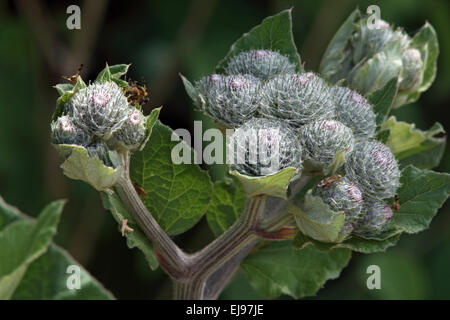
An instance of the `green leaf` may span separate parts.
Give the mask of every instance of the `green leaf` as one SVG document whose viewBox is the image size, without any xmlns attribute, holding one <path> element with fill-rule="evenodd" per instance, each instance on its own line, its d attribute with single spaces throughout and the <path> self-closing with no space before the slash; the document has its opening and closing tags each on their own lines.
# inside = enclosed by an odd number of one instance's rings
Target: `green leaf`
<svg viewBox="0 0 450 320">
<path fill-rule="evenodd" d="M 247 33 L 246 33 L 233 44 L 224 59 L 221 60 L 215 69 L 215 73 L 223 73 L 229 59 L 233 56 L 241 52 L 256 49 L 265 49 L 279 52 L 288 57 L 290 61 L 296 65 L 297 71 L 302 71 L 303 69 L 301 65 L 300 57 L 293 39 L 292 28 L 292 9 L 288 9 L 283 11 L 276 15 L 265 18 L 260 25 L 256 26 Z"/>
<path fill-rule="evenodd" d="M 414 124 L 398 121 L 393 115 L 381 127 L 382 130 L 389 130 L 390 134 L 385 143 L 393 152 L 402 167 L 411 164 L 421 168 L 431 168 L 438 165 L 445 149 L 446 137 L 434 137 L 445 132 L 441 124 L 435 123 L 428 131 L 423 131 L 416 129 Z"/>
<path fill-rule="evenodd" d="M 77 77 L 77 81 L 76 83 L 70 91 L 64 91 L 64 94 L 57 99 L 57 104 L 56 109 L 52 117 L 52 121 L 54 121 L 59 117 L 61 116 L 64 110 L 65 105 L 75 93 L 82 89 L 86 88 L 86 85 L 80 76 Z M 59 90 L 58 88 L 58 93 L 61 88 L 61 85 Z M 65 88 L 69 88 L 66 85 Z"/>
<path fill-rule="evenodd" d="M 342 243 L 343 246 L 354 251 L 363 253 L 367 253 L 384 252 L 390 247 L 396 245 L 401 235 L 400 233 L 395 235 L 384 240 L 379 241 L 377 240 L 365 239 L 361 237 L 356 236 L 352 236 L 347 240 Z"/>
<path fill-rule="evenodd" d="M 56 232 L 56 228 L 61 214 L 64 203 L 63 201 L 57 201 L 46 206 L 36 220 L 25 220 L 15 221 L 5 226 L 0 232 L 0 299 L 7 299 L 11 298 L 24 275 L 29 265 L 46 251 L 52 238 Z M 8 211 L 11 213 L 6 207 L 2 212 Z M 4 203 L 2 199 L 0 205 Z"/>
<path fill-rule="evenodd" d="M 373 110 L 376 115 L 376 123 L 379 128 L 386 120 L 390 112 L 393 103 L 397 93 L 398 88 L 397 77 L 395 77 L 388 82 L 384 87 L 375 91 L 367 96 L 368 101 L 373 105 Z"/>
<path fill-rule="evenodd" d="M 48 248 L 47 252 L 31 264 L 21 282 L 17 288 L 12 298 L 15 300 L 88 300 L 113 299 L 112 294 L 108 291 L 70 256 L 65 250 L 55 245 L 51 244 Z M 67 272 L 69 266 L 76 266 L 80 268 L 80 289 L 69 289 L 67 286 L 67 281 L 71 274 Z"/>
<path fill-rule="evenodd" d="M 316 240 L 323 242 L 337 242 L 340 236 L 339 234 L 344 224 L 344 220 L 345 216 L 343 211 L 336 212 L 332 211 L 326 203 L 319 197 L 313 196 L 311 190 L 309 190 L 302 201 L 295 200 L 288 203 L 286 208 L 288 212 L 294 215 L 297 225 L 302 233 Z"/>
<path fill-rule="evenodd" d="M 439 173 L 428 170 L 419 169 L 412 166 L 408 166 L 402 170 L 400 182 L 401 186 L 398 192 L 400 210 L 394 213 L 393 220 L 393 226 L 398 229 L 404 230 L 408 233 L 416 233 L 428 228 L 432 218 L 450 195 L 450 174 L 444 173 Z"/>
<path fill-rule="evenodd" d="M 205 100 L 203 98 L 198 92 L 192 83 L 186 78 L 182 75 L 180 74 L 185 90 L 188 95 L 191 99 L 195 107 L 202 109 Z"/>
<path fill-rule="evenodd" d="M 149 140 L 143 150 L 134 154 L 131 159 L 130 170 L 131 179 L 144 188 L 148 195 L 143 201 L 146 206 L 164 230 L 172 236 L 183 232 L 195 225 L 207 210 L 212 194 L 212 184 L 207 173 L 194 164 L 175 164 L 172 160 L 172 151 L 175 146 L 180 145 L 193 162 L 195 152 L 183 141 L 179 141 L 179 137 L 168 127 L 157 121 Z"/>
<path fill-rule="evenodd" d="M 111 76 L 112 79 L 118 79 L 127 74 L 130 64 L 119 64 L 117 65 L 109 66 L 109 69 Z"/>
<path fill-rule="evenodd" d="M 140 148 L 138 149 L 141 151 L 142 151 L 149 139 L 151 135 L 153 127 L 158 119 L 160 112 L 160 111 L 162 107 L 158 108 L 153 109 L 151 113 L 146 118 L 146 126 L 147 128 L 146 137 L 142 143 Z"/>
<path fill-rule="evenodd" d="M 57 89 L 57 90 L 61 97 L 62 96 L 67 92 L 70 91 L 72 91 L 74 86 L 72 84 L 68 83 L 61 83 L 63 84 L 58 84 L 53 87 Z"/>
<path fill-rule="evenodd" d="M 25 273 L 13 294 L 12 299 L 98 299 L 111 299 L 114 297 L 84 269 L 80 265 L 81 286 L 80 290 L 68 290 L 66 284 L 69 274 L 65 273 L 69 265 L 79 265 L 70 255 L 61 248 L 51 242 L 45 253 L 35 260 L 26 269 Z M 25 221 L 34 222 L 38 221 L 25 215 L 16 208 L 5 203 L 0 196 L 0 227 L 0 231 L 9 225 L 16 221 L 21 222 Z"/>
<path fill-rule="evenodd" d="M 319 73 L 324 77 L 333 83 L 335 83 L 345 77 L 348 72 L 345 68 L 344 60 L 347 57 L 345 52 L 353 33 L 355 32 L 356 26 L 356 21 L 359 20 L 361 15 L 358 9 L 355 9 L 350 15 L 339 29 L 330 42 L 322 58 L 319 69 Z"/>
<path fill-rule="evenodd" d="M 91 158 L 84 147 L 75 145 L 54 145 L 64 158 L 67 154 L 70 154 L 61 166 L 65 175 L 72 179 L 85 181 L 97 190 L 102 191 L 114 186 L 123 171 L 123 166 L 119 166 L 114 168 L 104 165 L 103 161 L 96 156 Z M 116 153 L 110 152 L 110 157 Z"/>
<path fill-rule="evenodd" d="M 236 171 L 232 171 L 231 175 L 235 176 L 242 183 L 245 194 L 249 197 L 260 195 L 268 195 L 285 199 L 287 199 L 287 192 L 289 184 L 294 176 L 298 171 L 298 169 L 292 167 L 288 167 L 281 170 L 273 174 L 265 176 L 256 177 L 244 175 Z"/>
<path fill-rule="evenodd" d="M 243 209 L 245 202 L 245 196 L 242 184 L 238 180 L 237 178 L 233 177 L 233 179 L 228 179 L 225 181 L 219 181 L 214 183 L 213 192 L 213 197 L 206 214 L 207 220 L 210 227 L 216 236 L 218 236 L 228 229 L 239 217 Z"/>
<path fill-rule="evenodd" d="M 366 239 L 353 235 L 348 239 L 341 243 L 327 243 L 318 241 L 311 238 L 307 236 L 300 232 L 299 231 L 292 243 L 293 249 L 301 249 L 309 245 L 313 245 L 317 249 L 321 251 L 328 251 L 334 248 L 345 248 L 350 249 L 357 252 L 369 254 L 370 253 L 380 252 L 384 252 L 390 247 L 395 245 L 398 241 L 400 237 L 400 233 L 383 240 Z"/>
<path fill-rule="evenodd" d="M 333 249 L 328 252 L 322 252 L 315 249 L 311 245 L 300 250 L 294 250 L 291 246 L 291 241 L 278 241 L 269 243 L 260 247 L 249 255 L 243 262 L 241 266 L 245 272 L 251 284 L 260 295 L 269 298 L 273 298 L 282 294 L 286 294 L 296 298 L 313 295 L 321 288 L 327 280 L 337 278 L 342 270 L 349 262 L 351 255 L 351 251 L 344 248 L 339 248 Z"/>
<path fill-rule="evenodd" d="M 135 248 L 135 247 L 141 250 L 143 253 L 152 270 L 156 270 L 159 264 L 153 249 L 153 245 L 147 238 L 143 232 L 139 227 L 130 213 L 126 210 L 124 206 L 118 197 L 114 192 L 103 192 L 102 195 L 104 201 L 104 205 L 106 209 L 110 210 L 114 218 L 119 225 L 119 231 L 120 231 L 123 219 L 128 219 L 127 225 L 135 231 L 129 232 L 125 232 L 124 236 L 126 236 L 127 240 L 127 244 L 130 249 Z"/>
<path fill-rule="evenodd" d="M 105 67 L 100 73 L 99 73 L 95 81 L 98 82 L 107 82 L 111 81 L 112 77 L 112 75 L 109 67 L 107 63 Z"/>
</svg>

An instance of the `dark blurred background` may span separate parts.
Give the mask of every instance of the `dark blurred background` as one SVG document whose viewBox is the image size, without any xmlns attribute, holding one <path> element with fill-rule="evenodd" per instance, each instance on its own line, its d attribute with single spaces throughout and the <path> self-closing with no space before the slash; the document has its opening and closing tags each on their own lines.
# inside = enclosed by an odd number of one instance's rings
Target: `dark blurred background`
<svg viewBox="0 0 450 320">
<path fill-rule="evenodd" d="M 104 0 L 78 1 L 10 1 L 0 0 L 0 195 L 7 201 L 34 217 L 47 202 L 61 198 L 68 199 L 56 241 L 65 248 L 118 298 L 162 299 L 171 297 L 170 283 L 161 270 L 151 272 L 138 249 L 128 250 L 112 217 L 103 209 L 99 194 L 86 184 L 66 178 L 59 167 L 60 161 L 50 143 L 49 126 L 58 93 L 51 86 L 62 81 L 61 76 L 74 74 L 80 64 L 84 64 L 82 75 L 85 80 L 93 79 L 105 64 L 132 63 L 130 77 L 139 80 L 144 77 L 150 89 L 151 99 L 144 111 L 163 105 L 161 121 L 173 128 L 192 128 L 194 120 L 202 117 L 195 112 L 178 76 L 179 72 L 194 80 L 211 72 L 235 40 L 266 17 L 293 6 L 294 37 L 306 69 L 316 71 L 322 55 L 330 39 L 352 10 L 358 6 L 363 12 L 371 4 L 380 5 L 382 18 L 413 33 L 428 19 L 438 33 L 440 48 L 437 77 L 432 87 L 415 103 L 393 112 L 401 120 L 416 123 L 418 128 L 427 129 L 437 120 L 450 130 L 450 36 L 450 1 L 440 0 L 353 1 L 349 0 L 295 1 L 291 0 L 241 1 L 196 0 L 184 1 L 109 1 Z M 399 245 L 382 254 L 367 255 L 355 254 L 339 279 L 328 282 L 315 298 L 366 299 L 450 299 L 450 207 L 447 203 L 433 221 L 429 230 L 413 236 L 402 236 Z M 242 298 L 259 298 L 240 272 L 220 296 L 225 299 Z M 189 251 L 195 249 L 212 238 L 203 220 L 181 239 Z M 380 265 L 382 272 L 382 290 L 368 290 L 366 286 L 366 267 L 372 264 Z M 80 30 L 67 30 L 66 25 L 66 8 L 72 4 L 80 5 L 82 14 Z M 450 147 L 446 152 L 438 171 L 450 172 Z M 210 171 L 215 180 L 221 177 L 221 169 L 214 168 Z"/>
</svg>

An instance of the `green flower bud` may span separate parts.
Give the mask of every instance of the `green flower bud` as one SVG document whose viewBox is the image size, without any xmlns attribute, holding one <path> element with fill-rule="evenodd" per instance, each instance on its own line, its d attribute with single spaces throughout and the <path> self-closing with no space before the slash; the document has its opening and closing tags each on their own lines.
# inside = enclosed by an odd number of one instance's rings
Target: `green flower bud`
<svg viewBox="0 0 450 320">
<path fill-rule="evenodd" d="M 420 51 L 416 49 L 408 49 L 403 53 L 402 58 L 402 72 L 399 81 L 399 90 L 407 91 L 413 89 L 421 83 L 423 78 L 423 64 L 421 56 Z"/>
<path fill-rule="evenodd" d="M 204 98 L 203 111 L 210 116 L 225 125 L 231 127 L 237 127 L 253 116 L 258 108 L 259 102 L 260 81 L 255 77 L 248 75 L 237 75 L 225 76 L 215 74 L 204 77 L 195 84 L 196 88 Z"/>
<path fill-rule="evenodd" d="M 349 179 L 357 183 L 366 196 L 377 199 L 393 198 L 400 184 L 400 171 L 396 160 L 390 149 L 379 141 L 364 141 L 356 144 L 354 151 L 347 160 L 345 164 L 345 170 Z"/>
<path fill-rule="evenodd" d="M 330 166 L 338 153 L 343 151 L 346 157 L 352 152 L 354 145 L 354 139 L 352 130 L 340 122 L 335 120 L 320 120 L 302 126 L 299 130 L 303 151 L 304 160 L 309 162 L 312 167 L 323 168 Z"/>
<path fill-rule="evenodd" d="M 136 109 L 130 112 L 126 120 L 119 130 L 115 131 L 112 139 L 121 147 L 130 150 L 134 150 L 138 148 L 142 143 L 145 138 L 146 134 L 146 118 L 140 110 Z"/>
<path fill-rule="evenodd" d="M 103 83 L 94 83 L 74 94 L 68 103 L 73 112 L 73 119 L 76 125 L 82 128 L 91 135 L 102 137 L 109 138 L 114 131 L 118 130 L 126 120 L 129 112 L 129 106 L 127 100 L 119 86 L 113 82 L 105 82 Z"/>
<path fill-rule="evenodd" d="M 105 143 L 101 142 L 97 142 L 90 145 L 86 148 L 88 154 L 90 158 L 98 157 L 106 166 L 113 167 L 113 165 L 109 156 L 109 150 Z"/>
<path fill-rule="evenodd" d="M 364 213 L 362 217 L 354 226 L 354 233 L 363 236 L 374 236 L 380 233 L 385 230 L 391 220 L 393 213 L 392 209 L 388 205 L 382 201 L 375 200 L 367 202 L 364 209 Z"/>
<path fill-rule="evenodd" d="M 52 140 L 54 144 L 74 144 L 84 146 L 90 143 L 90 137 L 81 129 L 75 126 L 72 120 L 69 116 L 62 116 L 52 123 L 51 128 Z"/>
<path fill-rule="evenodd" d="M 298 175 L 301 173 L 301 144 L 294 130 L 281 121 L 261 118 L 253 118 L 245 123 L 234 132 L 227 142 L 227 158 L 232 160 L 232 168 L 243 174 L 251 176 L 262 176 L 271 174 L 287 167 L 294 167 L 299 170 Z"/>
<path fill-rule="evenodd" d="M 396 42 L 402 50 L 406 49 L 410 41 L 409 36 L 400 29 L 394 31 L 388 22 L 380 19 L 376 20 L 374 25 L 369 29 L 368 24 L 367 17 L 358 24 L 359 27 L 353 37 L 352 41 L 354 49 L 353 60 L 355 66 L 363 60 L 373 56 L 392 45 Z"/>
<path fill-rule="evenodd" d="M 262 92 L 260 112 L 265 117 L 283 119 L 291 125 L 297 127 L 310 122 L 323 119 L 335 118 L 335 106 L 331 91 L 327 83 L 320 77 L 310 72 L 301 74 L 283 74 L 278 76 L 267 82 L 263 88 Z"/>
<path fill-rule="evenodd" d="M 295 73 L 295 65 L 292 64 L 286 56 L 280 54 L 280 53 L 268 50 L 252 50 L 250 51 L 242 52 L 232 57 L 231 58 L 226 69 L 226 73 L 234 75 L 243 74 L 249 74 L 262 80 L 266 80 L 283 73 Z"/>
<path fill-rule="evenodd" d="M 345 177 L 330 185 L 324 184 L 325 185 L 320 184 L 313 189 L 313 195 L 316 196 L 321 197 L 324 202 L 334 211 L 344 211 L 345 217 L 345 224 L 353 224 L 361 217 L 363 206 L 363 199 L 361 191 L 357 185 Z"/>
<path fill-rule="evenodd" d="M 372 138 L 374 136 L 376 128 L 376 116 L 371 105 L 365 98 L 355 91 L 345 87 L 335 86 L 332 89 L 333 98 L 336 104 L 336 109 L 337 119 L 352 130 L 354 135 L 355 139 L 360 140 Z"/>
</svg>

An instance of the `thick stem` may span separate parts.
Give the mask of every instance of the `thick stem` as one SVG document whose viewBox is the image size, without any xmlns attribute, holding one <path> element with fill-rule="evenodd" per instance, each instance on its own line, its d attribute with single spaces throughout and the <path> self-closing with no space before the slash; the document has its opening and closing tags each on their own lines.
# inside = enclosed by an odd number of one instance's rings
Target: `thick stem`
<svg viewBox="0 0 450 320">
<path fill-rule="evenodd" d="M 229 281 L 241 263 L 247 256 L 250 251 L 257 243 L 259 239 L 255 239 L 252 243 L 243 248 L 225 264 L 212 275 L 207 281 L 205 289 L 205 299 L 216 299 Z M 263 215 L 261 218 L 262 225 L 258 227 L 262 230 L 273 231 L 289 223 L 292 219 L 284 209 L 288 201 L 280 198 L 270 197 L 267 199 Z M 306 185 L 310 180 L 312 176 L 304 176 L 292 183 L 289 200 L 295 197 Z"/>
<path fill-rule="evenodd" d="M 185 254 L 162 229 L 154 218 L 144 205 L 131 182 L 129 175 L 129 160 L 128 155 L 124 155 L 124 172 L 122 176 L 118 181 L 115 188 L 121 200 L 128 208 L 130 213 L 136 221 L 147 237 L 153 243 L 159 261 L 162 266 L 172 278 L 182 280 L 189 277 L 189 269 L 191 264 L 189 255 Z"/>
<path fill-rule="evenodd" d="M 280 214 L 286 204 L 286 200 L 273 201 L 266 208 L 266 196 L 259 196 L 248 198 L 243 213 L 237 221 L 217 239 L 200 251 L 194 254 L 185 254 L 162 229 L 142 202 L 129 177 L 129 158 L 127 154 L 123 154 L 124 165 L 125 169 L 123 175 L 118 181 L 115 188 L 120 198 L 148 238 L 153 243 L 160 265 L 174 279 L 175 299 L 215 299 L 241 262 L 258 240 L 259 235 L 276 230 L 277 228 L 285 226 L 289 221 L 289 216 L 284 212 Z M 294 186 L 291 196 L 297 193 L 306 183 L 308 179 L 300 179 L 301 181 Z"/>
<path fill-rule="evenodd" d="M 205 299 L 204 290 L 206 282 L 209 277 L 232 257 L 237 254 L 240 250 L 248 245 L 258 238 L 256 231 L 260 216 L 263 211 L 266 197 L 264 196 L 258 196 L 247 199 L 245 208 L 239 219 L 224 233 L 202 250 L 192 256 L 192 272 L 190 280 L 182 285 L 182 289 L 176 290 L 176 299 Z M 191 291 L 187 295 L 186 291 Z"/>
</svg>

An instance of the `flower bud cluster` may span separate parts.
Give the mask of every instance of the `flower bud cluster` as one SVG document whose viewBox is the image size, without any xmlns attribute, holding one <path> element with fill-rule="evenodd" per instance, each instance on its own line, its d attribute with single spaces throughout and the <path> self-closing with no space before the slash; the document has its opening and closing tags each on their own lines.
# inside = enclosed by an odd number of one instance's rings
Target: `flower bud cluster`
<svg viewBox="0 0 450 320">
<path fill-rule="evenodd" d="M 195 87 L 199 94 L 202 110 L 213 118 L 231 128 L 237 128 L 227 143 L 227 159 L 231 159 L 232 168 L 247 176 L 266 176 L 287 167 L 294 167 L 303 172 L 327 175 L 338 170 L 346 176 L 333 183 L 318 186 L 313 189 L 313 195 L 321 198 L 335 212 L 344 212 L 345 218 L 341 233 L 343 238 L 352 233 L 363 232 L 367 234 L 380 232 L 387 224 L 390 216 L 379 212 L 379 207 L 372 204 L 394 196 L 399 186 L 400 171 L 394 157 L 388 147 L 374 140 L 377 124 L 373 106 L 361 94 L 347 87 L 329 85 L 326 80 L 311 72 L 297 73 L 287 58 L 278 53 L 265 50 L 253 50 L 233 56 L 225 69 L 226 74 L 215 74 L 207 76 L 196 82 Z M 361 56 L 372 55 L 393 42 L 407 44 L 404 35 L 400 31 L 393 32 L 387 24 L 381 21 L 377 32 L 372 33 L 367 30 L 355 36 L 354 43 L 359 48 Z M 407 50 L 409 54 L 405 59 L 417 59 L 417 52 Z M 384 223 L 380 223 L 381 216 L 386 217 Z"/>
<path fill-rule="evenodd" d="M 73 94 L 64 106 L 62 115 L 53 122 L 51 126 L 52 139 L 54 144 L 80 145 L 86 148 L 88 155 L 92 157 L 97 156 L 107 165 L 112 166 L 108 154 L 108 150 L 135 150 L 141 145 L 145 138 L 146 132 L 146 119 L 140 110 L 129 104 L 121 88 L 115 82 L 107 81 L 105 82 L 95 82 L 84 88 L 80 89 Z"/>
<path fill-rule="evenodd" d="M 322 61 L 321 70 L 325 72 L 327 79 L 334 83 L 342 79 L 346 79 L 351 87 L 366 95 L 383 87 L 392 79 L 399 76 L 399 95 L 411 95 L 411 99 L 424 90 L 421 86 L 425 70 L 425 59 L 429 48 L 425 46 L 419 48 L 417 43 L 401 28 L 395 29 L 384 20 L 377 19 L 373 25 L 368 21 L 368 17 L 363 17 L 353 23 L 353 30 L 346 39 L 335 40 L 336 42 L 330 44 L 328 56 Z M 413 101 L 399 97 L 393 106 L 398 106 Z M 337 63 L 333 58 L 340 55 L 343 56 L 338 67 L 332 65 Z M 345 48 L 339 45 L 344 41 L 346 42 Z M 333 46 L 339 47 L 339 49 L 331 50 Z"/>
</svg>

